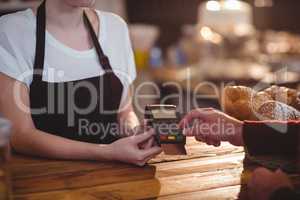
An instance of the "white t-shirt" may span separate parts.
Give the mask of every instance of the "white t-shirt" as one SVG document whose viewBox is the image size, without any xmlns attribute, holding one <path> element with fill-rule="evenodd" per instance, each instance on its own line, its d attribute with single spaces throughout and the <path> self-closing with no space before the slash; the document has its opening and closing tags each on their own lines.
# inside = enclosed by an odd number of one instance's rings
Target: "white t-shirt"
<svg viewBox="0 0 300 200">
<path fill-rule="evenodd" d="M 32 81 L 33 68 L 35 55 L 36 35 L 36 17 L 30 8 L 26 10 L 4 16 L 0 18 L 0 72 L 6 75 L 24 83 L 29 88 Z M 43 81 L 52 82 L 64 82 L 85 79 L 103 75 L 104 71 L 101 66 L 96 52 L 94 48 L 90 50 L 82 51 L 75 50 L 65 45 L 56 39 L 48 32 L 46 32 L 45 61 L 43 75 Z M 136 79 L 136 71 L 133 52 L 132 49 L 127 24 L 118 16 L 109 12 L 96 11 L 100 21 L 99 32 L 99 40 L 104 52 L 109 58 L 113 71 L 120 79 L 124 87 L 122 99 L 124 100 L 127 94 L 129 86 Z"/>
</svg>

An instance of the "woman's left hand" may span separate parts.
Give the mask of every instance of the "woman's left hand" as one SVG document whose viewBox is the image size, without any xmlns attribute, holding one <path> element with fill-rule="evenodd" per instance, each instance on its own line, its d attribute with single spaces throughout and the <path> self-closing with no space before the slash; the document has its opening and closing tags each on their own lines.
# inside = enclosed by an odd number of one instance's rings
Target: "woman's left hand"
<svg viewBox="0 0 300 200">
<path fill-rule="evenodd" d="M 154 138 L 155 137 L 153 137 L 148 140 L 140 144 L 139 145 L 140 149 L 144 149 L 145 150 L 150 148 L 154 146 L 157 146 L 157 144 Z M 144 124 L 145 125 L 136 126 L 136 127 L 132 129 L 132 131 L 131 135 L 137 135 L 142 134 L 146 131 L 148 131 L 151 129 L 149 128 Z"/>
<path fill-rule="evenodd" d="M 151 159 L 162 152 L 162 150 L 160 147 L 156 146 L 146 149 L 141 149 L 139 145 L 151 139 L 155 135 L 154 130 L 150 130 L 141 134 L 123 138 L 118 140 L 113 143 L 109 145 L 108 144 L 109 159 L 114 160 L 122 161 L 122 162 L 134 164 L 139 166 L 143 166 Z"/>
</svg>

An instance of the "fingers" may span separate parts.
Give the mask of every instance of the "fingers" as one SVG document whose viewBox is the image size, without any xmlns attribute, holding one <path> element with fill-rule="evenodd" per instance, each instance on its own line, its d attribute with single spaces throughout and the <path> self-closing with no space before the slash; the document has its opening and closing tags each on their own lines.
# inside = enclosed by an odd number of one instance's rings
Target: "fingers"
<svg viewBox="0 0 300 200">
<path fill-rule="evenodd" d="M 201 130 L 199 130 L 197 126 L 192 126 L 194 127 L 188 128 L 183 130 L 183 134 L 186 136 L 190 137 L 194 136 L 198 138 L 196 139 L 200 139 L 205 137 L 209 134 L 205 133 L 202 133 Z"/>
<path fill-rule="evenodd" d="M 220 147 L 221 145 L 221 141 L 215 141 L 217 140 L 213 141 L 213 145 L 216 147 Z"/>
<path fill-rule="evenodd" d="M 211 145 L 217 147 L 221 146 L 221 141 L 215 138 L 210 137 L 212 136 L 205 135 L 201 137 L 197 136 L 196 135 L 196 140 L 206 143 L 207 145 Z"/>
<path fill-rule="evenodd" d="M 194 133 L 195 135 L 196 140 L 206 143 L 208 142 L 210 135 L 206 133 L 200 133 L 202 132 L 196 133 L 198 132 Z"/>
<path fill-rule="evenodd" d="M 153 147 L 148 149 L 142 150 L 142 154 L 144 158 L 143 159 L 143 160 L 147 158 L 148 157 L 154 157 L 156 155 L 161 153 L 162 152 L 162 148 L 157 146 Z"/>
<path fill-rule="evenodd" d="M 179 126 L 179 127 L 183 129 L 183 128 L 187 128 L 192 122 L 195 118 L 198 118 L 199 114 L 200 113 L 198 109 L 196 110 L 194 110 L 189 113 L 180 121 Z"/>
<path fill-rule="evenodd" d="M 141 151 L 138 156 L 137 160 L 135 164 L 138 166 L 143 166 L 150 160 L 154 157 L 162 152 L 162 149 L 161 148 L 156 146 L 157 147 L 153 147 L 149 149 L 141 150 Z"/>
<path fill-rule="evenodd" d="M 185 116 L 181 121 L 179 124 L 179 127 L 183 129 L 184 128 L 189 127 L 189 126 L 193 121 L 195 119 L 201 119 L 205 121 L 214 110 L 213 108 L 200 108 L 202 109 L 197 109 L 192 111 Z"/>
<path fill-rule="evenodd" d="M 131 135 L 138 135 L 143 133 L 144 127 L 143 125 L 139 125 L 139 126 L 134 127 L 132 131 L 134 133 Z"/>
<path fill-rule="evenodd" d="M 144 147 L 144 149 L 148 149 L 152 147 L 154 143 L 154 138 L 153 137 L 149 139 L 146 143 Z"/>
<path fill-rule="evenodd" d="M 161 152 L 158 153 L 150 156 L 149 156 L 146 158 L 145 159 L 141 164 L 143 166 L 146 164 L 152 159 L 156 156 L 160 154 Z"/>
<path fill-rule="evenodd" d="M 198 135 L 195 130 L 196 128 L 195 127 L 191 127 L 191 128 L 184 129 L 183 132 L 184 135 L 189 137 L 193 136 L 197 136 Z"/>
<path fill-rule="evenodd" d="M 206 143 L 209 145 L 213 145 L 213 143 L 212 139 L 208 139 Z"/>
<path fill-rule="evenodd" d="M 143 126 L 146 127 L 148 126 L 148 121 L 149 120 L 145 119 L 143 121 Z"/>
<path fill-rule="evenodd" d="M 217 135 L 213 135 L 213 133 L 204 132 L 200 132 L 202 131 L 198 129 L 199 128 L 195 126 L 191 128 L 189 128 L 184 130 L 184 135 L 189 136 L 195 136 L 195 139 L 198 141 L 206 143 L 209 145 L 214 145 L 212 146 L 219 147 L 221 144 L 221 138 Z"/>
<path fill-rule="evenodd" d="M 139 149 L 148 149 L 152 147 L 153 146 L 155 146 L 155 140 L 153 136 L 152 138 L 151 138 L 148 140 L 144 142 L 139 144 L 138 147 L 139 145 Z"/>
<path fill-rule="evenodd" d="M 216 137 L 210 136 L 208 137 L 207 138 L 207 143 L 208 145 L 212 145 L 216 147 L 219 147 L 221 144 L 221 140 Z"/>
<path fill-rule="evenodd" d="M 155 135 L 155 131 L 152 129 L 142 134 L 134 136 L 132 136 L 133 141 L 135 144 L 139 144 L 148 140 Z"/>
<path fill-rule="evenodd" d="M 208 145 L 212 145 L 216 147 L 219 147 L 221 144 L 221 140 L 216 135 L 214 136 L 211 134 L 206 133 L 202 133 L 201 131 L 196 128 L 198 127 L 193 127 L 184 130 L 184 135 L 189 136 L 195 136 L 195 138 L 197 141 L 207 143 Z"/>
</svg>

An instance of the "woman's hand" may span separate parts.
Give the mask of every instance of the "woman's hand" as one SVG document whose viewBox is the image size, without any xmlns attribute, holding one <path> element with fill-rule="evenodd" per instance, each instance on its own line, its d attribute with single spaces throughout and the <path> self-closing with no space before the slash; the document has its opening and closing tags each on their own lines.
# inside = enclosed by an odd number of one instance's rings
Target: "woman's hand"
<svg viewBox="0 0 300 200">
<path fill-rule="evenodd" d="M 148 149 L 154 146 L 157 146 L 157 143 L 154 138 L 155 137 L 151 137 L 150 139 L 143 142 L 139 144 L 139 148 L 142 149 Z M 138 126 L 133 129 L 133 134 L 131 135 L 138 135 L 148 131 L 152 129 L 151 128 L 144 124 L 139 126 Z"/>
<path fill-rule="evenodd" d="M 281 170 L 277 170 L 276 172 L 272 172 L 264 168 L 258 168 L 260 169 L 256 169 L 253 173 L 252 178 L 248 184 L 248 195 L 251 200 L 269 200 L 271 196 L 272 193 L 281 188 L 288 188 L 293 189 L 293 186 L 287 175 L 282 172 Z"/>
<path fill-rule="evenodd" d="M 132 136 L 120 139 L 108 146 L 111 152 L 111 158 L 112 160 L 116 160 L 127 163 L 134 164 L 139 166 L 143 166 L 151 159 L 162 152 L 161 148 L 157 146 L 147 146 L 147 148 L 140 148 L 140 144 L 142 144 L 148 141 L 152 141 L 153 139 L 154 134 L 155 134 L 153 130 L 148 131 L 142 134 Z"/>
<path fill-rule="evenodd" d="M 243 126 L 243 122 L 229 116 L 224 113 L 219 111 L 212 108 L 205 108 L 201 109 L 197 109 L 192 111 L 186 115 L 180 123 L 179 126 L 184 129 L 184 134 L 187 136 L 194 136 L 199 141 L 205 142 L 209 145 L 220 146 L 221 142 L 224 141 L 229 142 L 234 145 L 238 146 L 242 146 L 243 144 L 242 132 Z"/>
</svg>

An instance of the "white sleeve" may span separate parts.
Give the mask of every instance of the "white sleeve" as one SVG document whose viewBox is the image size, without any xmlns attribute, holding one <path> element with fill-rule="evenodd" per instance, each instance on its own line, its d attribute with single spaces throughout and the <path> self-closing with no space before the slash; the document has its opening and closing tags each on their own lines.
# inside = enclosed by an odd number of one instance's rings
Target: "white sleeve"
<svg viewBox="0 0 300 200">
<path fill-rule="evenodd" d="M 127 64 L 128 74 L 130 78 L 129 79 L 129 84 L 132 84 L 136 78 L 137 75 L 136 68 L 135 60 L 131 42 L 128 28 L 126 25 L 126 39 L 125 37 L 126 45 L 126 49 L 128 57 Z"/>
<path fill-rule="evenodd" d="M 125 30 L 125 45 L 125 53 L 127 58 L 126 63 L 126 72 L 127 76 L 123 86 L 124 86 L 122 98 L 122 103 L 127 103 L 123 101 L 126 101 L 129 90 L 135 80 L 137 75 L 134 54 L 131 43 L 130 36 L 127 24 L 126 23 Z"/>
<path fill-rule="evenodd" d="M 25 58 L 26 56 L 22 54 L 22 49 L 18 41 L 22 38 L 22 33 L 17 33 L 18 31 L 16 27 L 13 27 L 14 25 L 7 22 L 2 18 L 0 21 L 0 72 L 10 77 L 23 83 L 28 87 L 31 83 L 32 77 L 32 66 L 30 67 L 28 62 Z M 15 31 L 11 34 L 7 34 L 11 31 Z M 13 37 L 19 36 L 17 39 Z"/>
</svg>

